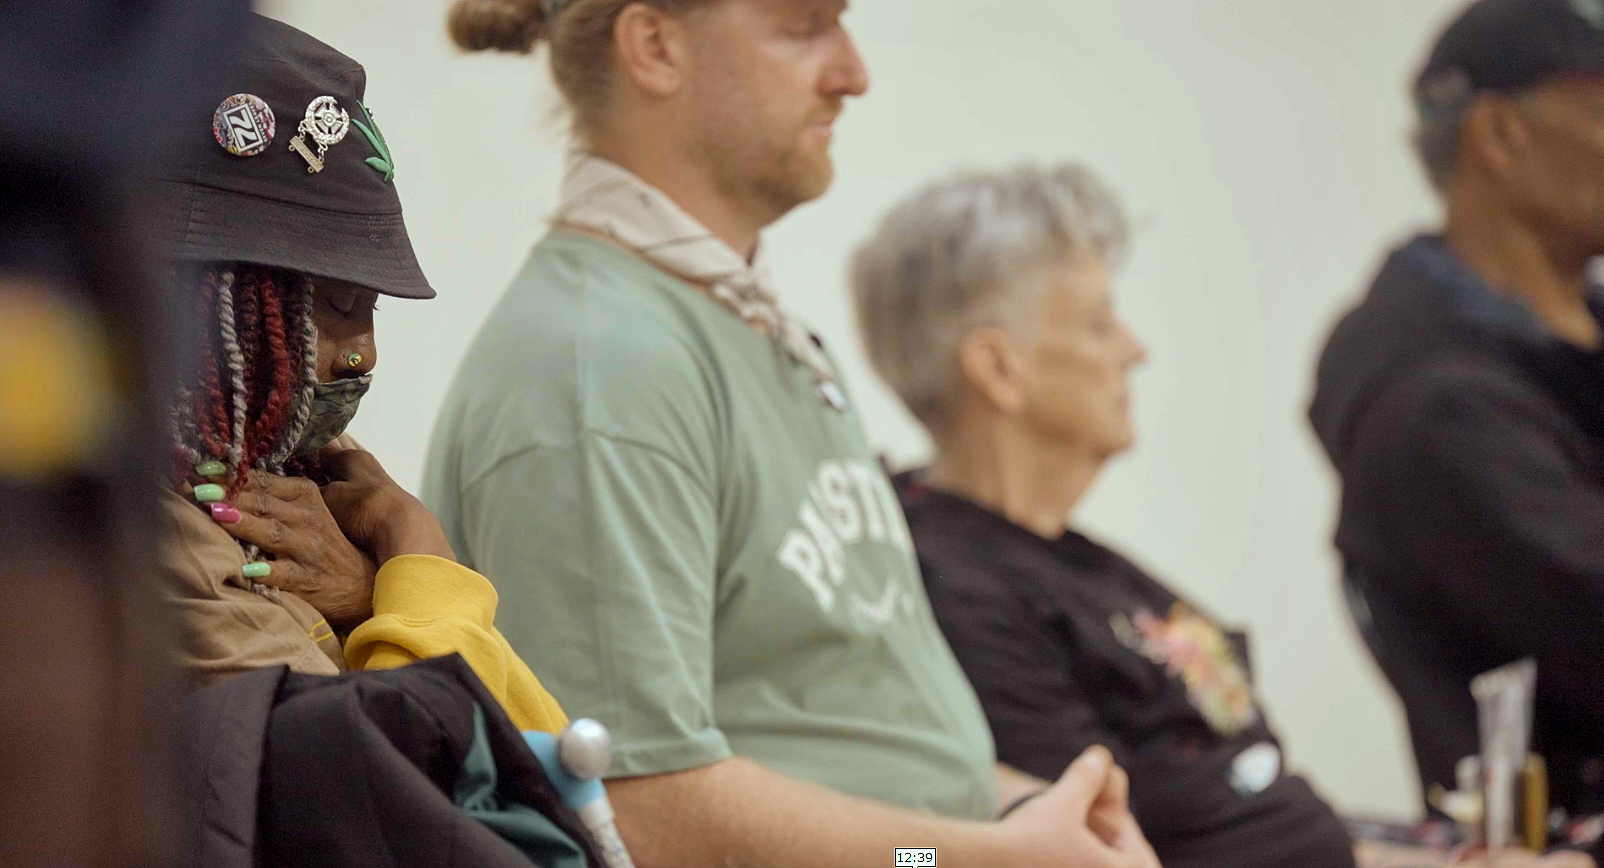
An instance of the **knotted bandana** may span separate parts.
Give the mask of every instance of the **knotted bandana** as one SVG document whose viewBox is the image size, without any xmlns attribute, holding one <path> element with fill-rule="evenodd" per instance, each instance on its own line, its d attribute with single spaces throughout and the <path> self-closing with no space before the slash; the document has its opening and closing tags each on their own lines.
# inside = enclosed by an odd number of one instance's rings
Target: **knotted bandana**
<svg viewBox="0 0 1604 868">
<path fill-rule="evenodd" d="M 779 306 L 761 246 L 751 264 L 666 195 L 626 169 L 595 155 L 580 155 L 562 184 L 561 203 L 553 220 L 559 225 L 585 229 L 608 237 L 659 268 L 697 285 L 705 285 L 710 296 L 749 326 L 774 340 L 790 358 L 810 369 L 818 393 L 831 406 L 841 411 L 847 406 L 833 367 L 812 334 L 788 318 Z"/>
</svg>

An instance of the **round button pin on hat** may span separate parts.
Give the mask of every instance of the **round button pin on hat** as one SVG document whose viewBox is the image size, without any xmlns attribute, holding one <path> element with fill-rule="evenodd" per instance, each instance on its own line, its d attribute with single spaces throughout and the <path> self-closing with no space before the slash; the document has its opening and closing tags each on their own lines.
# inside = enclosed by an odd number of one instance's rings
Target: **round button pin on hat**
<svg viewBox="0 0 1604 868">
<path fill-rule="evenodd" d="M 276 135 L 276 121 L 273 111 L 265 101 L 255 95 L 242 93 L 231 96 L 222 102 L 214 112 L 213 127 L 214 137 L 218 143 L 232 155 L 245 157 L 254 156 L 267 150 Z"/>
</svg>

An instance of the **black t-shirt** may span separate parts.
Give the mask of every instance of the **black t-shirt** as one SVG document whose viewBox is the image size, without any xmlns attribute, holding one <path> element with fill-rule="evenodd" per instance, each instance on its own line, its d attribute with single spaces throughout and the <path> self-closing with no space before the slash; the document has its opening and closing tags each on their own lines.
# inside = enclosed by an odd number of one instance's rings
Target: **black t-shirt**
<svg viewBox="0 0 1604 868">
<path fill-rule="evenodd" d="M 1351 843 L 1344 825 L 1303 779 L 1281 773 L 1280 746 L 1252 695 L 1244 637 L 1228 633 L 1127 560 L 1076 532 L 1049 541 L 964 498 L 932 490 L 904 476 L 899 485 L 935 615 L 985 707 L 1001 762 L 1053 781 L 1086 747 L 1106 745 L 1130 775 L 1132 810 L 1166 868 L 1354 868 Z"/>
</svg>

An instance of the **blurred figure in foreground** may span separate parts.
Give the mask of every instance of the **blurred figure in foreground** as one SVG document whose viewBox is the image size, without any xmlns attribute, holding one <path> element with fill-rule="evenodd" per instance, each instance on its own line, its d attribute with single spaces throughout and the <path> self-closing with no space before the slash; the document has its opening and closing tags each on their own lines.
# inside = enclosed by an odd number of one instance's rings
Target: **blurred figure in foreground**
<svg viewBox="0 0 1604 868">
<path fill-rule="evenodd" d="M 247 9 L 244 0 L 167 0 L 134 4 L 96 0 L 31 0 L 0 5 L 0 529 L 0 799 L 0 863 L 11 868 L 54 866 L 150 866 L 167 864 L 177 848 L 171 741 L 173 695 L 164 664 L 165 622 L 145 594 L 155 542 L 147 474 L 162 458 L 156 384 L 166 379 L 171 324 L 135 232 L 135 190 L 168 153 L 174 117 L 193 104 L 199 75 L 224 63 Z"/>
<path fill-rule="evenodd" d="M 1422 783 L 1453 789 L 1455 762 L 1478 751 L 1477 716 L 1469 685 L 1475 675 L 1529 655 L 1539 663 L 1533 749 L 1546 758 L 1553 802 L 1571 821 L 1604 811 L 1604 304 L 1604 294 L 1588 277 L 1589 262 L 1604 251 L 1604 4 L 1590 0 L 1483 0 L 1470 7 L 1442 36 L 1416 84 L 1419 153 L 1446 209 L 1443 234 L 1419 236 L 1390 256 L 1364 301 L 1338 325 L 1322 357 L 1310 419 L 1342 480 L 1341 518 L 1335 535 L 1362 630 L 1405 706 Z"/>
</svg>

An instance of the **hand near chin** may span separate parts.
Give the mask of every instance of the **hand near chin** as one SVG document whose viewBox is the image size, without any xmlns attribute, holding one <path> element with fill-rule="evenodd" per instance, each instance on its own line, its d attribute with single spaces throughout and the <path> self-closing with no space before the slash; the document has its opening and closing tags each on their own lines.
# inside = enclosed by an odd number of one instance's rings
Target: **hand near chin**
<svg viewBox="0 0 1604 868">
<path fill-rule="evenodd" d="M 347 537 L 327 507 L 317 485 L 309 480 L 251 470 L 235 501 L 233 515 L 226 509 L 212 509 L 214 520 L 238 540 L 253 544 L 272 557 L 270 574 L 259 580 L 262 584 L 296 594 L 316 609 L 336 628 L 347 629 L 371 617 L 373 587 L 376 570 L 375 560 Z"/>
<path fill-rule="evenodd" d="M 431 555 L 455 561 L 455 555 L 439 523 L 420 501 L 393 481 L 372 454 L 364 450 L 332 446 L 320 454 L 325 471 L 332 481 L 321 489 L 322 500 L 344 534 L 372 555 L 380 565 L 395 557 L 408 554 Z"/>
</svg>

